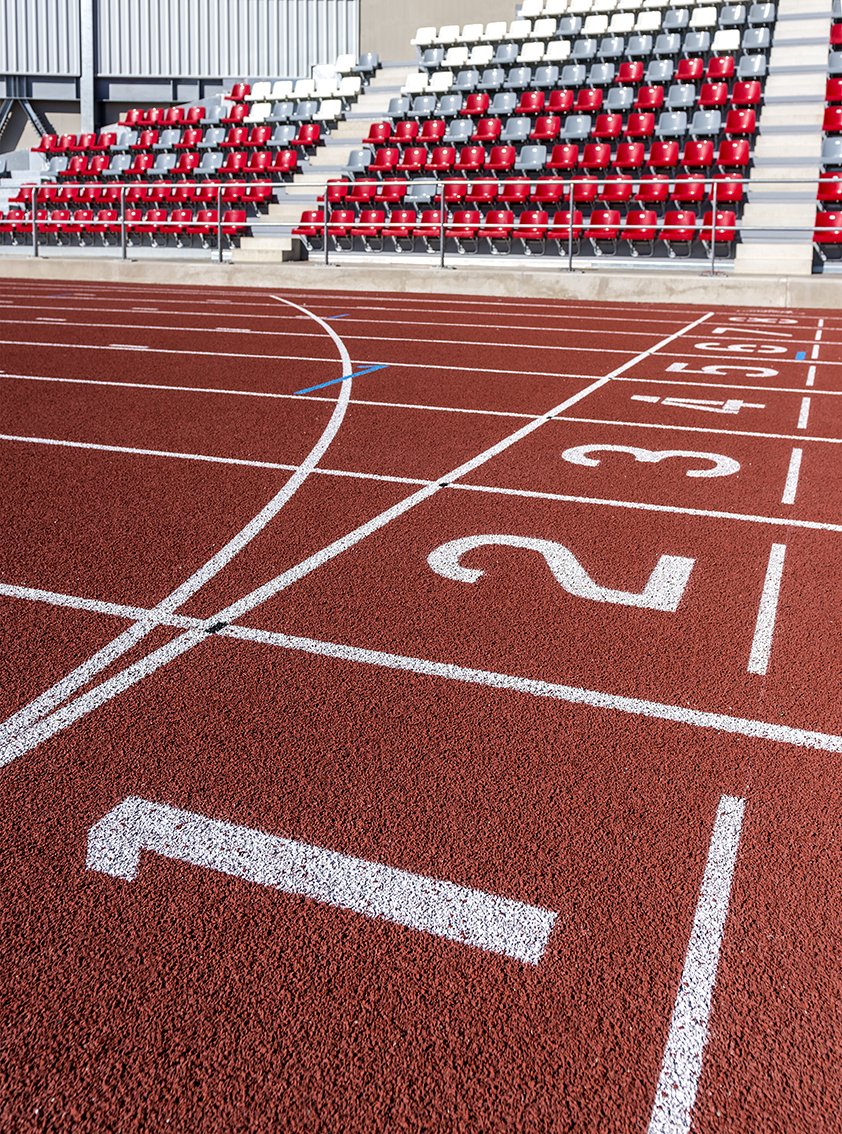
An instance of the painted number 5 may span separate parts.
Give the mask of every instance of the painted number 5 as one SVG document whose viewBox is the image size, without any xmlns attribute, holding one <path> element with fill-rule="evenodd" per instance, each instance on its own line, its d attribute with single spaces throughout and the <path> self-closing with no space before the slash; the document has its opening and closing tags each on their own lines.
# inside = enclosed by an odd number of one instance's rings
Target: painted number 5
<svg viewBox="0 0 842 1134">
<path fill-rule="evenodd" d="M 562 588 L 570 594 L 583 599 L 659 611 L 675 612 L 686 589 L 695 559 L 669 555 L 661 555 L 642 592 L 632 592 L 606 588 L 595 582 L 567 547 L 559 543 L 542 539 L 500 534 L 482 534 L 449 541 L 434 550 L 428 557 L 428 564 L 437 574 L 455 581 L 474 584 L 483 576 L 485 571 L 463 567 L 459 561 L 464 554 L 486 545 L 514 547 L 536 552 L 544 558 L 551 572 Z"/>
<path fill-rule="evenodd" d="M 722 477 L 737 473 L 740 469 L 739 462 L 726 456 L 707 452 L 672 450 L 654 451 L 632 446 L 605 444 L 592 444 L 568 448 L 561 454 L 564 460 L 577 465 L 595 467 L 600 465 L 600 460 L 590 454 L 601 452 L 611 452 L 631 454 L 636 461 L 646 463 L 657 463 L 670 458 L 682 458 L 710 462 L 713 467 L 697 469 L 686 469 L 685 476 L 693 478 Z"/>
</svg>

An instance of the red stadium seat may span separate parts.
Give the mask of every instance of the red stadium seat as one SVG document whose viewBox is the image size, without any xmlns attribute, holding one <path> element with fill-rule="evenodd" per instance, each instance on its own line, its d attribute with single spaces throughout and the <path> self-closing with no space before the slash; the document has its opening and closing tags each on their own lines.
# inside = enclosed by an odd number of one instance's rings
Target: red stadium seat
<svg viewBox="0 0 842 1134">
<path fill-rule="evenodd" d="M 322 209 L 303 211 L 298 225 L 292 229 L 292 235 L 310 240 L 323 237 L 325 216 Z M 213 213 L 213 219 L 216 223 L 217 216 L 216 212 L 211 210 L 204 210 L 205 213 Z M 203 217 L 203 213 L 200 212 L 197 219 L 202 220 L 209 220 L 209 217 Z M 202 235 L 210 235 L 211 231 L 207 230 Z"/>
<path fill-rule="evenodd" d="M 396 249 L 400 249 L 402 241 L 412 242 L 417 221 L 416 211 L 411 209 L 393 209 L 389 215 L 387 223 L 384 227 L 384 234 L 392 237 Z"/>
<path fill-rule="evenodd" d="M 88 227 L 94 220 L 94 214 L 92 210 L 88 209 L 78 209 L 73 214 L 72 218 L 61 224 L 60 230 L 63 235 L 77 235 L 80 239 L 80 244 L 84 234 L 88 231 Z"/>
<path fill-rule="evenodd" d="M 173 203 L 175 186 L 168 184 L 163 184 L 159 183 L 151 186 L 148 197 L 148 201 L 153 205 L 157 207 L 166 207 Z"/>
<path fill-rule="evenodd" d="M 272 133 L 272 127 L 265 125 L 259 125 L 252 128 L 249 132 L 245 144 L 247 148 L 265 148 L 269 143 Z"/>
<path fill-rule="evenodd" d="M 742 174 L 737 173 L 717 173 L 712 180 L 710 197 L 713 201 L 713 186 L 716 186 L 716 198 L 717 205 L 739 205 L 744 199 L 744 187 Z"/>
<path fill-rule="evenodd" d="M 398 147 L 390 146 L 380 148 L 376 151 L 374 161 L 368 166 L 368 172 L 373 173 L 379 176 L 385 173 L 392 173 L 396 168 L 400 160 L 400 151 Z"/>
<path fill-rule="evenodd" d="M 645 159 L 645 147 L 643 142 L 622 142 L 618 145 L 614 161 L 614 167 L 618 170 L 625 170 L 636 171 L 642 169 Z"/>
<path fill-rule="evenodd" d="M 701 58 L 684 58 L 679 61 L 678 67 L 674 76 L 674 80 L 678 82 L 698 82 L 703 78 L 704 72 L 704 60 Z"/>
<path fill-rule="evenodd" d="M 390 122 L 386 121 L 371 123 L 367 136 L 363 140 L 363 145 L 369 145 L 376 146 L 384 144 L 390 139 L 392 132 L 392 126 Z"/>
<path fill-rule="evenodd" d="M 606 141 L 612 141 L 618 139 L 622 130 L 623 118 L 621 114 L 615 113 L 600 113 L 597 117 L 591 136 L 597 140 Z"/>
<path fill-rule="evenodd" d="M 176 208 L 169 214 L 169 222 L 165 228 L 166 234 L 175 236 L 179 247 L 183 243 L 182 239 L 185 235 L 190 236 L 193 217 L 192 210 L 187 208 Z"/>
<path fill-rule="evenodd" d="M 341 208 L 331 210 L 328 217 L 328 234 L 338 246 L 340 241 L 345 240 L 349 237 L 350 229 L 356 221 L 356 212 L 352 209 Z"/>
<path fill-rule="evenodd" d="M 642 205 L 664 205 L 668 200 L 670 189 L 670 178 L 666 175 L 658 175 L 640 181 L 637 191 L 634 195 L 636 201 Z"/>
<path fill-rule="evenodd" d="M 152 186 L 147 183 L 132 185 L 126 188 L 125 198 L 126 204 L 130 206 L 134 206 L 146 203 L 150 200 L 152 190 Z"/>
<path fill-rule="evenodd" d="M 546 169 L 553 170 L 572 171 L 578 166 L 579 156 L 578 146 L 572 143 L 563 143 L 554 146 L 549 160 L 546 165 Z"/>
<path fill-rule="evenodd" d="M 184 122 L 185 116 L 185 109 L 180 106 L 171 106 L 165 109 L 162 119 L 162 125 L 166 127 L 172 127 L 179 126 Z"/>
<path fill-rule="evenodd" d="M 480 144 L 492 144 L 496 143 L 500 136 L 502 129 L 502 121 L 498 118 L 484 118 L 477 121 L 475 130 L 471 138 L 472 142 Z"/>
<path fill-rule="evenodd" d="M 441 209 L 426 209 L 421 212 L 414 231 L 414 236 L 420 237 L 424 242 L 429 249 L 431 241 L 439 241 L 441 236 L 443 215 Z"/>
<path fill-rule="evenodd" d="M 549 98 L 544 108 L 546 112 L 553 114 L 559 114 L 566 113 L 572 110 L 574 103 L 574 96 L 572 91 L 566 90 L 555 90 L 550 93 Z"/>
<path fill-rule="evenodd" d="M 260 179 L 265 179 L 271 177 L 273 159 L 274 155 L 268 151 L 264 150 L 254 152 L 249 155 L 247 164 L 243 172 L 248 176 Z"/>
<path fill-rule="evenodd" d="M 701 225 L 701 239 L 706 248 L 710 250 L 711 244 L 714 243 L 714 250 L 721 245 L 727 247 L 733 245 L 736 239 L 736 214 L 732 211 L 717 211 L 714 218 L 714 211 L 709 211 L 704 214 Z"/>
<path fill-rule="evenodd" d="M 528 254 L 533 251 L 532 245 L 537 244 L 543 253 L 549 221 L 549 217 L 547 212 L 543 210 L 526 210 L 517 218 L 512 235 L 522 242 L 524 252 Z"/>
<path fill-rule="evenodd" d="M 707 191 L 707 183 L 704 173 L 685 173 L 676 177 L 672 191 L 669 198 L 672 202 L 684 206 L 701 204 L 706 199 Z"/>
<path fill-rule="evenodd" d="M 715 109 L 725 107 L 728 101 L 728 87 L 726 82 L 705 82 L 701 89 L 698 101 L 698 105 L 700 109 Z"/>
<path fill-rule="evenodd" d="M 179 140 L 174 143 L 173 149 L 178 150 L 184 150 L 195 149 L 201 141 L 203 136 L 203 131 L 196 127 L 191 127 L 184 130 Z"/>
<path fill-rule="evenodd" d="M 816 225 L 814 233 L 814 246 L 818 254 L 823 261 L 829 258 L 832 249 L 834 254 L 842 255 L 842 211 L 821 211 L 816 214 Z"/>
<path fill-rule="evenodd" d="M 591 205 L 596 199 L 597 194 L 599 190 L 599 179 L 594 176 L 577 176 L 573 181 L 573 199 L 574 205 Z"/>
<path fill-rule="evenodd" d="M 220 148 L 225 149 L 233 149 L 240 148 L 246 145 L 248 139 L 249 131 L 248 127 L 242 126 L 236 126 L 229 129 L 225 137 L 219 144 Z"/>
<path fill-rule="evenodd" d="M 529 136 L 531 141 L 546 143 L 554 142 L 561 132 L 562 121 L 559 115 L 542 115 L 536 118 L 534 127 Z"/>
<path fill-rule="evenodd" d="M 484 166 L 486 159 L 486 153 L 483 147 L 474 145 L 464 146 L 460 151 L 458 158 L 453 167 L 456 172 L 478 172 Z"/>
<path fill-rule="evenodd" d="M 482 117 L 486 115 L 490 102 L 489 95 L 485 92 L 476 92 L 468 95 L 462 108 L 460 114 L 464 116 L 477 117 Z"/>
<path fill-rule="evenodd" d="M 402 151 L 400 159 L 394 168 L 397 172 L 410 176 L 413 174 L 422 172 L 428 159 L 428 152 L 425 146 L 408 146 Z"/>
<path fill-rule="evenodd" d="M 736 140 L 726 140 L 720 143 L 716 161 L 721 170 L 747 168 L 750 162 L 750 151 L 749 142 L 743 138 Z"/>
<path fill-rule="evenodd" d="M 404 146 L 412 145 L 418 136 L 420 128 L 419 122 L 415 120 L 404 120 L 396 123 L 392 140 L 393 144 Z"/>
<path fill-rule="evenodd" d="M 69 181 L 77 181 L 86 177 L 88 166 L 88 158 L 81 154 L 70 159 L 69 163 L 64 170 L 60 170 L 58 176 Z"/>
<path fill-rule="evenodd" d="M 145 110 L 141 121 L 143 125 L 159 127 L 163 121 L 164 113 L 163 108 L 157 107 L 152 107 Z"/>
<path fill-rule="evenodd" d="M 497 200 L 499 204 L 523 206 L 529 198 L 533 185 L 528 177 L 515 177 L 504 180 L 499 184 Z"/>
<path fill-rule="evenodd" d="M 200 106 L 192 106 L 187 109 L 184 119 L 185 126 L 195 126 L 203 122 L 205 115 L 204 107 Z"/>
<path fill-rule="evenodd" d="M 111 159 L 108 154 L 99 153 L 90 158 L 87 171 L 85 177 L 95 179 L 102 176 L 105 171 L 109 168 Z"/>
<path fill-rule="evenodd" d="M 69 152 L 80 153 L 86 152 L 96 147 L 97 137 L 96 133 L 85 133 L 78 136 L 68 148 Z"/>
<path fill-rule="evenodd" d="M 709 59 L 706 70 L 705 78 L 710 81 L 731 80 L 734 76 L 736 70 L 734 56 L 714 56 Z"/>
<path fill-rule="evenodd" d="M 655 111 L 662 108 L 664 101 L 664 87 L 655 85 L 640 86 L 633 107 L 635 111 Z"/>
<path fill-rule="evenodd" d="M 832 77 L 827 80 L 826 87 L 826 101 L 831 104 L 842 103 L 842 77 Z"/>
<path fill-rule="evenodd" d="M 823 119 L 822 129 L 827 134 L 836 134 L 842 131 L 842 106 L 830 106 L 825 109 Z"/>
<path fill-rule="evenodd" d="M 489 242 L 493 253 L 500 250 L 495 246 L 500 243 L 504 243 L 508 252 L 511 246 L 511 237 L 515 219 L 513 211 L 505 209 L 489 210 L 486 216 L 482 234 Z"/>
<path fill-rule="evenodd" d="M 466 190 L 465 197 L 466 203 L 474 207 L 489 205 L 497 200 L 499 184 L 495 178 L 480 178 L 466 183 Z"/>
<path fill-rule="evenodd" d="M 321 127 L 319 123 L 301 123 L 295 137 L 290 141 L 289 145 L 303 148 L 318 147 L 321 137 Z"/>
<path fill-rule="evenodd" d="M 714 159 L 714 143 L 709 139 L 686 142 L 681 160 L 681 164 L 688 170 L 709 169 Z"/>
<path fill-rule="evenodd" d="M 193 151 L 188 151 L 180 154 L 176 163 L 171 172 L 173 176 L 183 176 L 186 178 L 193 176 L 197 167 L 200 162 L 199 154 Z"/>
<path fill-rule="evenodd" d="M 654 113 L 637 111 L 629 114 L 624 133 L 629 140 L 648 139 L 654 136 L 655 126 L 655 118 Z"/>
<path fill-rule="evenodd" d="M 832 47 L 837 47 L 842 45 L 842 23 L 832 24 L 830 31 L 831 31 L 830 42 Z"/>
<path fill-rule="evenodd" d="M 143 119 L 143 110 L 136 108 L 131 108 L 121 119 L 121 123 L 130 127 L 135 127 L 140 125 Z"/>
<path fill-rule="evenodd" d="M 735 82 L 731 95 L 731 105 L 735 108 L 755 108 L 759 106 L 762 100 L 762 90 L 759 80 Z"/>
<path fill-rule="evenodd" d="M 652 255 L 654 250 L 654 243 L 657 238 L 658 232 L 657 213 L 651 209 L 631 210 L 626 215 L 620 234 L 620 238 L 627 243 L 631 255 L 636 257 L 641 254 Z"/>
<path fill-rule="evenodd" d="M 150 235 L 154 242 L 163 225 L 169 216 L 167 209 L 153 208 L 139 215 L 138 219 L 131 222 L 127 227 L 130 235 Z"/>
<path fill-rule="evenodd" d="M 598 201 L 607 206 L 626 205 L 631 199 L 635 182 L 630 176 L 612 177 L 604 181 L 598 193 Z"/>
<path fill-rule="evenodd" d="M 574 105 L 574 113 L 594 113 L 600 110 L 603 102 L 603 92 L 601 89 L 589 88 L 581 88 L 578 92 Z"/>
<path fill-rule="evenodd" d="M 378 193 L 378 189 L 382 183 L 384 187 L 392 182 L 385 182 L 381 183 L 370 178 L 361 178 L 351 183 L 347 196 L 347 201 L 357 204 L 365 205 L 374 200 Z"/>
<path fill-rule="evenodd" d="M 278 176 L 282 178 L 293 175 L 297 169 L 298 161 L 298 156 L 295 151 L 289 150 L 278 150 L 275 154 L 268 171 L 273 177 Z"/>
<path fill-rule="evenodd" d="M 454 146 L 448 145 L 440 145 L 433 149 L 426 167 L 427 172 L 446 173 L 453 169 L 456 161 L 456 150 Z"/>
<path fill-rule="evenodd" d="M 484 165 L 484 169 L 498 173 L 508 172 L 514 168 L 515 162 L 517 157 L 517 153 L 514 146 L 510 145 L 496 145 L 491 148 L 489 156 Z"/>
<path fill-rule="evenodd" d="M 147 153 L 143 153 L 136 155 L 126 173 L 126 177 L 145 177 L 154 164 L 154 155 Z"/>
<path fill-rule="evenodd" d="M 458 178 L 450 177 L 442 180 L 440 188 L 443 192 L 445 205 L 451 206 L 463 203 L 469 191 L 470 182 L 465 178 Z"/>
<path fill-rule="evenodd" d="M 688 256 L 692 253 L 692 244 L 696 236 L 696 214 L 687 210 L 673 210 L 666 213 L 661 231 L 661 237 L 667 245 L 670 258 L 680 254 Z"/>
<path fill-rule="evenodd" d="M 553 216 L 552 223 L 548 232 L 548 237 L 556 243 L 559 252 L 569 253 L 572 243 L 572 249 L 574 253 L 579 251 L 580 242 L 584 231 L 584 221 L 582 212 L 578 209 L 557 211 Z"/>
<path fill-rule="evenodd" d="M 383 232 L 383 227 L 386 222 L 386 211 L 381 208 L 362 209 L 356 223 L 352 225 L 349 231 L 352 238 L 361 239 L 366 249 L 371 249 L 376 241 L 378 248 L 382 248 Z"/>
<path fill-rule="evenodd" d="M 419 144 L 432 145 L 439 144 L 445 135 L 447 127 L 445 120 L 432 118 L 424 121 L 421 128 L 418 139 Z"/>
<path fill-rule="evenodd" d="M 601 142 L 588 142 L 584 147 L 581 162 L 581 168 L 587 171 L 602 171 L 608 168 L 611 162 L 611 147 L 609 143 Z"/>
<path fill-rule="evenodd" d="M 675 169 L 679 159 L 679 145 L 676 140 L 654 142 L 651 147 L 648 159 L 648 164 L 651 170 L 666 170 Z"/>
<path fill-rule="evenodd" d="M 541 114 L 544 108 L 546 96 L 544 91 L 536 90 L 526 90 L 521 93 L 519 102 L 513 113 L 517 115 L 532 116 Z"/>
<path fill-rule="evenodd" d="M 601 255 L 607 251 L 612 254 L 616 251 L 621 225 L 621 216 L 619 210 L 611 209 L 597 209 L 592 211 L 585 234 L 592 244 L 595 255 Z"/>
<path fill-rule="evenodd" d="M 446 237 L 457 240 L 457 245 L 460 252 L 465 251 L 465 245 L 470 243 L 476 251 L 478 230 L 482 222 L 481 213 L 476 209 L 461 209 L 454 212 L 450 222 L 446 227 Z"/>
<path fill-rule="evenodd" d="M 243 123 L 248 113 L 249 109 L 245 103 L 238 103 L 233 106 L 226 115 L 219 120 L 222 125 L 234 126 Z"/>
<path fill-rule="evenodd" d="M 635 61 L 627 61 L 620 64 L 615 80 L 616 85 L 635 85 L 641 83 L 644 75 L 644 66 L 642 61 L 637 60 Z"/>
<path fill-rule="evenodd" d="M 131 144 L 131 149 L 136 152 L 151 150 L 157 144 L 159 136 L 159 130 L 152 128 L 148 128 L 140 131 L 135 142 Z"/>
<path fill-rule="evenodd" d="M 88 225 L 88 230 L 91 234 L 100 235 L 104 244 L 109 234 L 118 236 L 122 233 L 119 219 L 120 213 L 115 209 L 100 209 L 96 214 L 95 220 Z"/>
<path fill-rule="evenodd" d="M 37 146 L 32 148 L 32 153 L 53 154 L 57 152 L 58 135 L 52 134 L 44 134 L 41 137 Z"/>
<path fill-rule="evenodd" d="M 569 197 L 569 183 L 566 178 L 556 177 L 552 178 L 539 178 L 531 192 L 531 200 L 541 207 L 548 207 L 566 201 Z"/>
<path fill-rule="evenodd" d="M 826 172 L 821 174 L 819 179 L 818 200 L 823 203 L 842 206 L 842 174 L 830 172 Z"/>
</svg>

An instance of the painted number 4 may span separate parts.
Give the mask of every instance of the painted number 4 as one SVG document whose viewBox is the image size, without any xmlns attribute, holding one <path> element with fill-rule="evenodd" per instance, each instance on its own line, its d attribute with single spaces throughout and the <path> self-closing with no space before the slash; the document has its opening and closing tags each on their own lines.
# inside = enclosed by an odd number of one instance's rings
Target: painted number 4
<svg viewBox="0 0 842 1134">
<path fill-rule="evenodd" d="M 729 399 L 723 400 L 670 397 L 661 398 L 653 395 L 632 395 L 631 400 L 655 404 L 659 403 L 667 407 L 686 409 L 692 409 L 704 412 L 732 415 L 739 414 L 742 409 L 764 409 L 766 404 L 746 402 L 740 399 Z"/>
</svg>

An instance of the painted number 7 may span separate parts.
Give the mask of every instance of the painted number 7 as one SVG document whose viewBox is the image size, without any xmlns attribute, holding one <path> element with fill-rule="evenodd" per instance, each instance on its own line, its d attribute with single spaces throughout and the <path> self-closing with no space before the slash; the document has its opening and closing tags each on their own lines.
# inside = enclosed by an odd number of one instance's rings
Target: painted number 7
<svg viewBox="0 0 842 1134">
<path fill-rule="evenodd" d="M 674 612 L 681 601 L 695 563 L 693 558 L 668 555 L 661 555 L 641 592 L 631 592 L 607 588 L 595 582 L 567 546 L 543 539 L 501 534 L 482 534 L 452 540 L 435 549 L 428 557 L 428 564 L 438 575 L 460 582 L 474 584 L 485 574 L 481 569 L 463 567 L 460 561 L 463 555 L 486 545 L 513 547 L 535 552 L 542 556 L 558 584 L 572 596 L 596 602 L 603 602 L 657 611 Z"/>
</svg>

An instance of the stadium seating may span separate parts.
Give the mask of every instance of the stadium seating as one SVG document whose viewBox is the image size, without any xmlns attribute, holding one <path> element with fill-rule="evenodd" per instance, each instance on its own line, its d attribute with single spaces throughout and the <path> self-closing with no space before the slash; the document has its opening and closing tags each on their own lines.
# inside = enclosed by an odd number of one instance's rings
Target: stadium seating
<svg viewBox="0 0 842 1134">
<path fill-rule="evenodd" d="M 215 245 L 220 235 L 230 246 L 250 232 L 249 221 L 268 208 L 274 194 L 273 184 L 291 179 L 305 158 L 318 148 L 379 66 L 377 55 L 368 54 L 359 58 L 339 56 L 331 81 L 284 80 L 234 84 L 219 105 L 135 108 L 124 114 L 118 128 L 97 134 L 44 135 L 33 150 L 46 160 L 49 180 L 36 187 L 24 185 L 12 199 L 6 216 L 0 215 L 0 239 L 16 244 L 31 241 L 35 229 L 40 240 L 56 244 L 120 242 L 124 235 L 129 245 L 186 247 L 198 242 L 204 247 Z"/>
<path fill-rule="evenodd" d="M 826 89 L 826 106 L 823 122 L 822 170 L 820 174 L 818 190 L 818 207 L 813 242 L 817 262 L 823 266 L 830 260 L 842 260 L 842 3 L 836 2 L 833 8 L 833 22 L 831 26 L 828 74 Z"/>
<path fill-rule="evenodd" d="M 348 192 L 343 203 L 358 220 L 344 218 L 341 235 L 327 224 L 332 248 L 366 251 L 438 251 L 443 230 L 447 245 L 458 253 L 504 252 L 683 257 L 730 254 L 735 244 L 762 106 L 767 60 L 777 13 L 775 4 L 668 3 L 664 0 L 526 0 L 514 22 L 419 28 L 413 41 L 419 59 L 385 120 L 372 126 L 346 172 L 351 183 L 375 187 L 372 201 Z M 311 216 L 296 232 L 309 249 L 320 248 L 325 226 Z M 842 89 L 838 90 L 838 112 L 829 115 L 842 166 Z"/>
</svg>

